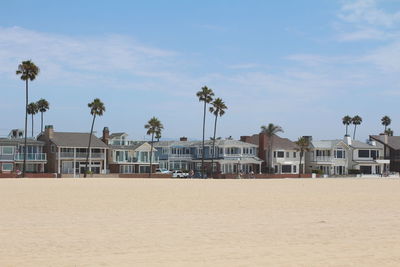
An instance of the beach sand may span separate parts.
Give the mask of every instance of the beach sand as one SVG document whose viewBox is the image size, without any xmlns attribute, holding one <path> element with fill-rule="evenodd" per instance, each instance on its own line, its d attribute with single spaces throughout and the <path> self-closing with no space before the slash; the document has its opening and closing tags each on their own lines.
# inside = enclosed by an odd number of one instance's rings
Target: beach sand
<svg viewBox="0 0 400 267">
<path fill-rule="evenodd" d="M 254 180 L 102 179 L 0 179 L 0 266 L 400 266 L 400 179 L 300 179 Z"/>
</svg>

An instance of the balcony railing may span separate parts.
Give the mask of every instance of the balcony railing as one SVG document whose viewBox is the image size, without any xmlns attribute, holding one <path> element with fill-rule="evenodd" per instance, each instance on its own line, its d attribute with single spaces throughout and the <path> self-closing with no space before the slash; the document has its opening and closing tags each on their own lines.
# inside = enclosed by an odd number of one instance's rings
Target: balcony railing
<svg viewBox="0 0 400 267">
<path fill-rule="evenodd" d="M 74 152 L 60 152 L 60 158 L 74 158 Z M 103 159 L 104 157 L 104 153 L 92 153 L 88 155 L 93 159 Z M 87 153 L 85 152 L 76 152 L 75 157 L 78 158 L 85 158 L 87 157 Z"/>
<path fill-rule="evenodd" d="M 329 162 L 333 160 L 333 157 L 331 156 L 317 156 L 313 158 L 313 161 L 317 161 L 318 163 L 318 161 L 323 162 Z"/>
<path fill-rule="evenodd" d="M 27 153 L 26 156 L 26 160 L 29 161 L 45 161 L 47 159 L 46 154 L 47 153 Z M 24 159 L 24 154 L 22 153 L 17 153 L 16 155 L 15 153 L 14 159 L 17 161 L 23 161 Z"/>
</svg>

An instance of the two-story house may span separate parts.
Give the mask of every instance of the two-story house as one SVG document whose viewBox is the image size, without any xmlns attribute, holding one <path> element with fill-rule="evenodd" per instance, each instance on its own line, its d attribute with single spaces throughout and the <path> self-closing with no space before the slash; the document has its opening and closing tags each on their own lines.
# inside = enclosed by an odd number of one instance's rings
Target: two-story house
<svg viewBox="0 0 400 267">
<path fill-rule="evenodd" d="M 372 135 L 371 134 L 370 139 L 375 141 L 378 142 L 384 146 L 384 154 L 381 155 L 387 160 L 390 160 L 389 166 L 385 163 L 384 169 L 385 171 L 396 172 L 400 172 L 400 136 L 389 136 L 386 134 L 382 134 L 380 135 Z"/>
<path fill-rule="evenodd" d="M 366 143 L 355 140 L 351 140 L 349 145 L 352 149 L 352 169 L 357 169 L 363 174 L 370 174 L 379 175 L 386 171 L 388 166 L 390 165 L 390 160 L 384 158 L 384 148 L 382 144 L 375 141 L 370 141 Z"/>
<path fill-rule="evenodd" d="M 273 135 L 270 139 L 266 133 L 262 133 L 249 136 L 241 136 L 241 141 L 254 144 L 258 146 L 258 157 L 263 161 L 262 168 L 263 172 L 267 172 L 267 167 L 270 166 L 272 167 L 272 171 L 277 174 L 297 174 L 301 171 L 300 168 L 300 154 L 298 145 L 287 138 L 283 138 L 276 135 Z M 305 161 L 303 156 L 302 163 Z"/>
<path fill-rule="evenodd" d="M 150 161 L 151 145 L 145 141 L 134 141 L 128 140 L 128 134 L 124 133 L 116 133 L 110 134 L 107 126 L 103 130 L 102 141 L 108 145 L 108 167 L 111 173 L 148 173 L 150 168 Z M 153 147 L 152 162 L 152 171 L 153 173 L 158 166 L 158 159 L 156 154 L 157 150 Z"/>
<path fill-rule="evenodd" d="M 85 173 L 86 159 L 87 155 L 90 133 L 68 132 L 55 132 L 52 125 L 46 125 L 44 133 L 40 134 L 37 139 L 45 143 L 44 151 L 47 155 L 47 167 L 46 172 L 61 174 L 73 174 L 74 176 Z M 88 170 L 96 174 L 103 173 L 104 175 L 107 171 L 107 154 L 108 146 L 94 135 L 92 135 L 88 163 Z"/>
<path fill-rule="evenodd" d="M 25 150 L 24 135 L 22 130 L 14 129 L 16 130 L 12 130 L 7 138 L 0 138 L 0 173 L 14 173 L 18 171 L 22 171 L 23 169 L 24 154 Z M 27 138 L 26 168 L 26 172 L 37 173 L 43 173 L 47 162 L 46 154 L 43 152 L 44 142 L 38 141 L 32 138 Z"/>
<path fill-rule="evenodd" d="M 351 161 L 351 149 L 345 140 L 328 140 L 314 141 L 310 136 L 310 143 L 309 150 L 306 154 L 306 168 L 309 173 L 313 170 L 319 170 L 328 175 L 343 175 L 348 174 L 349 165 Z"/>
<path fill-rule="evenodd" d="M 235 140 L 225 139 L 227 140 L 215 140 L 215 149 L 213 169 L 214 173 L 219 173 L 223 174 L 232 173 L 237 173 L 241 171 L 245 173 L 256 172 L 260 171 L 262 161 L 256 156 L 257 152 L 257 146 L 255 145 Z M 157 150 L 157 154 L 160 162 L 160 168 L 164 168 L 172 170 L 193 170 L 197 172 L 201 172 L 201 167 L 203 154 L 201 141 L 187 141 L 187 138 L 181 138 L 180 141 L 165 141 L 157 142 L 154 144 Z M 213 155 L 213 140 L 206 140 L 204 148 L 204 164 L 206 172 L 209 174 L 211 173 L 211 163 Z"/>
</svg>

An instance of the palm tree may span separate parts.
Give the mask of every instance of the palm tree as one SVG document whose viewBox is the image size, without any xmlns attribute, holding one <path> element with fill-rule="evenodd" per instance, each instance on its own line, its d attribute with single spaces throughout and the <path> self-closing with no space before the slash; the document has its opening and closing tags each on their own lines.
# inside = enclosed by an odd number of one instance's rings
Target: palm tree
<svg viewBox="0 0 400 267">
<path fill-rule="evenodd" d="M 389 116 L 384 116 L 384 118 L 383 116 L 381 120 L 382 126 L 383 124 L 385 128 L 384 129 L 384 133 L 386 133 L 387 127 L 388 126 L 391 124 L 391 120 Z"/>
<path fill-rule="evenodd" d="M 261 126 L 261 133 L 265 133 L 268 137 L 269 142 L 268 161 L 267 163 L 268 167 L 268 172 L 271 172 L 272 166 L 272 156 L 273 140 L 273 136 L 280 132 L 284 132 L 282 128 L 282 127 L 272 124 L 274 123 L 269 123 L 268 126 Z"/>
<path fill-rule="evenodd" d="M 301 171 L 300 171 L 301 169 L 304 175 L 305 172 L 305 165 L 306 164 L 302 165 L 302 159 L 305 151 L 306 152 L 308 150 L 309 146 L 309 139 L 303 136 L 304 137 L 299 137 L 297 141 L 295 143 L 299 146 L 300 154 L 300 158 L 299 175 L 299 179 L 301 176 Z"/>
<path fill-rule="evenodd" d="M 103 102 L 98 98 L 95 98 L 92 103 L 88 103 L 88 107 L 90 108 L 90 113 L 93 117 L 90 134 L 89 137 L 89 141 L 87 150 L 87 154 L 86 158 L 85 167 L 84 178 L 86 178 L 87 177 L 88 167 L 89 156 L 90 152 L 91 140 L 93 132 L 93 129 L 95 121 L 96 116 L 102 116 L 103 114 L 106 110 Z"/>
<path fill-rule="evenodd" d="M 39 112 L 41 112 L 41 134 L 43 131 L 43 113 L 47 111 L 49 109 L 49 105 L 48 101 L 42 98 L 43 99 L 40 99 L 37 103 L 37 107 L 38 105 Z"/>
<path fill-rule="evenodd" d="M 353 117 L 352 120 L 352 124 L 354 125 L 354 129 L 353 138 L 355 141 L 356 129 L 357 125 L 360 125 L 362 122 L 362 118 L 359 116 L 357 115 Z"/>
<path fill-rule="evenodd" d="M 32 116 L 32 137 L 34 137 L 34 115 L 38 113 L 39 109 L 38 110 L 38 105 L 34 102 L 30 102 L 32 103 L 28 104 L 27 111 L 28 114 Z"/>
<path fill-rule="evenodd" d="M 393 136 L 394 133 L 392 129 L 391 128 L 387 128 L 385 131 L 385 134 L 389 136 Z"/>
<path fill-rule="evenodd" d="M 23 61 L 20 65 L 19 63 L 18 68 L 15 75 L 19 75 L 21 80 L 25 81 L 25 114 L 25 126 L 24 147 L 24 155 L 23 166 L 22 177 L 25 177 L 26 166 L 27 142 L 27 119 L 28 115 L 27 111 L 28 105 L 28 83 L 29 79 L 31 81 L 35 80 L 38 75 L 40 71 L 39 67 L 38 67 L 30 60 L 26 61 Z"/>
<path fill-rule="evenodd" d="M 205 153 L 204 149 L 205 133 L 205 125 L 206 109 L 206 105 L 212 101 L 213 99 L 214 94 L 212 89 L 207 87 L 208 86 L 205 86 L 201 88 L 201 90 L 196 93 L 197 98 L 198 96 L 199 102 L 204 102 L 203 122 L 203 126 L 202 145 L 202 159 L 201 168 L 202 178 L 204 178 L 204 157 Z"/>
<path fill-rule="evenodd" d="M 212 139 L 213 143 L 212 157 L 211 164 L 211 177 L 213 177 L 213 170 L 214 172 L 213 166 L 215 154 L 215 146 L 216 134 L 217 120 L 218 116 L 222 116 L 225 114 L 225 110 L 228 109 L 227 107 L 221 98 L 217 98 L 212 102 L 212 106 L 209 109 L 210 112 L 215 116 L 214 129 L 214 134 Z"/>
<path fill-rule="evenodd" d="M 348 127 L 352 122 L 352 118 L 349 116 L 347 115 L 343 117 L 342 120 L 343 126 L 344 124 L 346 128 L 346 132 L 345 136 L 348 136 Z"/>
<path fill-rule="evenodd" d="M 152 169 L 152 156 L 153 150 L 154 136 L 158 134 L 161 135 L 161 132 L 164 127 L 163 126 L 159 119 L 155 117 L 152 117 L 144 127 L 147 129 L 147 135 L 151 135 L 151 144 L 150 159 L 149 178 L 151 177 Z"/>
</svg>

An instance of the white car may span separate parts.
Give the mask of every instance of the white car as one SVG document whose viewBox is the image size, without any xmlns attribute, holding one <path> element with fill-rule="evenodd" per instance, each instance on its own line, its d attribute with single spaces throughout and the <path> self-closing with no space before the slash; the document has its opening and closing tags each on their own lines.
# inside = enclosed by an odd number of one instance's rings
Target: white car
<svg viewBox="0 0 400 267">
<path fill-rule="evenodd" d="M 167 169 L 163 168 L 158 168 L 160 169 L 156 169 L 156 173 L 167 174 L 173 173 Z"/>
<path fill-rule="evenodd" d="M 178 170 L 172 172 L 172 177 L 175 178 L 186 178 L 188 177 L 188 173 L 183 172 Z"/>
</svg>

